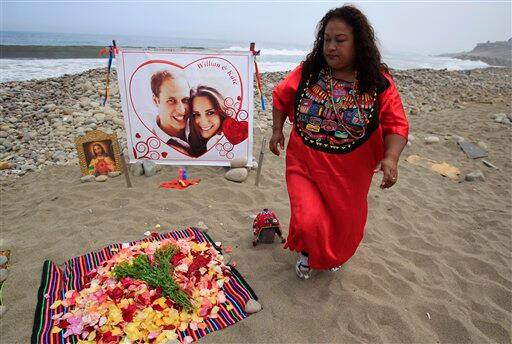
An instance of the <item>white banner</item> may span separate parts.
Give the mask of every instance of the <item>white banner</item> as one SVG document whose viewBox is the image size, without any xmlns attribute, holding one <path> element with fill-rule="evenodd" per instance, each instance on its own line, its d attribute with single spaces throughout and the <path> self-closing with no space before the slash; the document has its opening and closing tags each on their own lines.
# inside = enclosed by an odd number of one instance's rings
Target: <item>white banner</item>
<svg viewBox="0 0 512 344">
<path fill-rule="evenodd" d="M 251 52 L 178 50 L 137 50 L 127 49 L 120 51 L 116 58 L 119 88 L 126 130 L 130 162 L 142 159 L 149 159 L 159 164 L 186 165 L 220 165 L 228 166 L 234 158 L 244 157 L 252 164 L 253 102 L 253 57 Z"/>
</svg>

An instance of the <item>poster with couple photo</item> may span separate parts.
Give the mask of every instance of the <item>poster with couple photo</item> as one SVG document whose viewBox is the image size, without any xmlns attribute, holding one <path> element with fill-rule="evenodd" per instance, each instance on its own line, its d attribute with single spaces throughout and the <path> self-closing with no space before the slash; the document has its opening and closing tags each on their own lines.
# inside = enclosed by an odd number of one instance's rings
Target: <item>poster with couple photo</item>
<svg viewBox="0 0 512 344">
<path fill-rule="evenodd" d="M 228 166 L 233 159 L 243 157 L 252 162 L 253 94 L 253 57 L 251 52 L 187 50 L 146 50 L 126 49 L 120 51 L 116 58 L 119 88 L 126 129 L 130 162 L 145 159 L 149 159 L 160 164 L 185 165 L 213 165 Z"/>
</svg>

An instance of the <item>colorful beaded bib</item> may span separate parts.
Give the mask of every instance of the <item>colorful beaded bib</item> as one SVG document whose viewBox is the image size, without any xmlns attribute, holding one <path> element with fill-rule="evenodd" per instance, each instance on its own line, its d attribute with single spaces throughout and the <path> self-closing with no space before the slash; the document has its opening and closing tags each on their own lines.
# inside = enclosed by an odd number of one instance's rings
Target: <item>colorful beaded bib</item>
<svg viewBox="0 0 512 344">
<path fill-rule="evenodd" d="M 294 127 L 304 143 L 311 148 L 330 153 L 347 153 L 364 143 L 377 128 L 379 124 L 377 105 L 377 90 L 372 94 L 358 93 L 355 83 L 331 78 L 329 71 L 324 69 L 320 73 L 315 83 L 312 79 L 312 75 L 308 78 L 303 77 L 300 83 L 295 101 L 295 116 Z"/>
</svg>

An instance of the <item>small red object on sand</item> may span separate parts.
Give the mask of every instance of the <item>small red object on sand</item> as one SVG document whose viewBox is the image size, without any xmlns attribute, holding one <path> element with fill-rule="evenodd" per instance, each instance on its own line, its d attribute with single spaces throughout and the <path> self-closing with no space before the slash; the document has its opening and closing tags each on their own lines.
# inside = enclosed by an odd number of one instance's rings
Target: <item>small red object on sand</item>
<svg viewBox="0 0 512 344">
<path fill-rule="evenodd" d="M 162 182 L 159 186 L 169 189 L 184 189 L 192 185 L 196 185 L 200 183 L 200 179 L 193 179 L 183 180 L 177 179 L 173 179 L 171 180 L 166 182 Z"/>
<path fill-rule="evenodd" d="M 281 240 L 281 244 L 285 242 L 280 228 L 280 224 L 275 213 L 269 209 L 264 208 L 261 212 L 257 214 L 253 222 L 253 246 L 256 246 L 258 242 L 269 243 L 274 242 L 274 237 L 276 233 Z"/>
</svg>

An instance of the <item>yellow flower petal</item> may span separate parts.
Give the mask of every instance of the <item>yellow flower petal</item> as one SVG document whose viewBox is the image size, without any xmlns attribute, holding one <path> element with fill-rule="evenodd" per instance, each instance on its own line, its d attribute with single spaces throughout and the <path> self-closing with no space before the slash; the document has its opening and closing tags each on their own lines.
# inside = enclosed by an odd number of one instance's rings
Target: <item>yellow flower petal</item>
<svg viewBox="0 0 512 344">
<path fill-rule="evenodd" d="M 94 341 L 94 340 L 96 337 L 96 331 L 93 331 L 88 335 L 87 340 L 90 341 Z"/>
<path fill-rule="evenodd" d="M 132 340 L 133 341 L 139 340 L 139 339 L 141 336 L 141 334 L 136 324 L 134 323 L 129 323 L 125 326 L 124 331 L 127 335 L 128 339 Z"/>
<path fill-rule="evenodd" d="M 114 325 L 118 324 L 119 322 L 123 321 L 122 315 L 122 311 L 117 307 L 113 305 L 109 307 L 108 319 L 109 323 L 109 324 Z"/>
<path fill-rule="evenodd" d="M 53 326 L 51 330 L 51 333 L 54 334 L 59 333 L 62 329 L 57 326 Z"/>
<path fill-rule="evenodd" d="M 186 322 L 182 322 L 178 328 L 181 331 L 185 331 L 188 327 L 188 323 Z"/>
<path fill-rule="evenodd" d="M 59 307 L 62 303 L 62 300 L 58 300 L 54 302 L 50 307 L 50 309 L 55 309 Z"/>
</svg>

